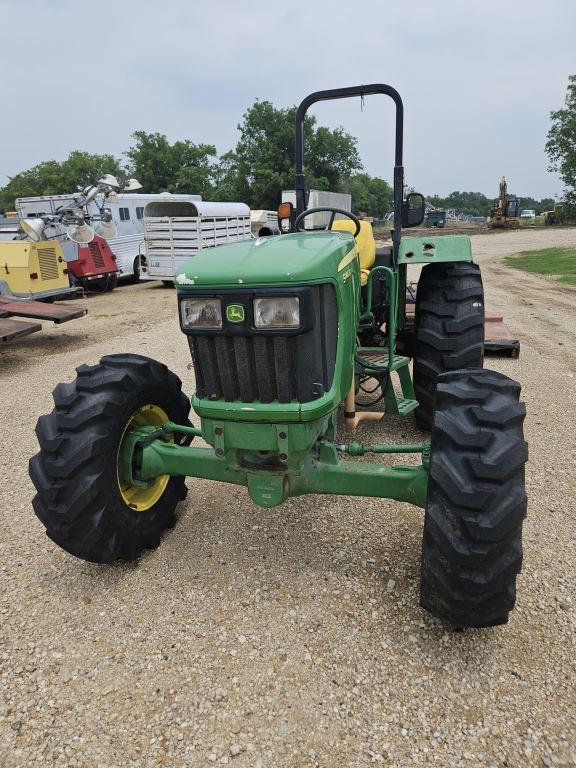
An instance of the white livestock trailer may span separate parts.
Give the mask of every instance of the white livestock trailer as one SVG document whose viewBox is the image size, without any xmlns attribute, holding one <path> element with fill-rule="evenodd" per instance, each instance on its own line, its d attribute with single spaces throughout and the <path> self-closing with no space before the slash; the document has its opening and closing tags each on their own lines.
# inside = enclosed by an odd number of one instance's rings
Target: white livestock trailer
<svg viewBox="0 0 576 768">
<path fill-rule="evenodd" d="M 161 280 L 166 283 L 173 283 L 175 275 L 183 266 L 188 259 L 203 250 L 228 243 L 252 238 L 249 206 L 242 203 L 212 202 L 201 201 L 189 202 L 163 199 L 147 203 L 144 213 L 145 251 L 141 275 L 142 279 Z"/>
</svg>

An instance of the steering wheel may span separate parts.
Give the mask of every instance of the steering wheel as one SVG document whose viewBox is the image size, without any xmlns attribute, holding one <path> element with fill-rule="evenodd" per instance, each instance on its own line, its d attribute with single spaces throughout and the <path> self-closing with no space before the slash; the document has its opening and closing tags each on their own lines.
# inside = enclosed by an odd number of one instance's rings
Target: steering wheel
<svg viewBox="0 0 576 768">
<path fill-rule="evenodd" d="M 340 214 L 353 221 L 356 228 L 354 234 L 354 239 L 358 236 L 361 230 L 360 220 L 353 214 L 351 212 L 340 209 L 328 207 L 319 207 L 305 210 L 296 217 L 294 224 L 296 231 L 304 231 L 303 221 L 306 217 L 312 214 L 322 212 L 327 212 L 331 213 L 330 220 L 328 224 L 323 231 L 331 230 L 336 214 Z"/>
</svg>

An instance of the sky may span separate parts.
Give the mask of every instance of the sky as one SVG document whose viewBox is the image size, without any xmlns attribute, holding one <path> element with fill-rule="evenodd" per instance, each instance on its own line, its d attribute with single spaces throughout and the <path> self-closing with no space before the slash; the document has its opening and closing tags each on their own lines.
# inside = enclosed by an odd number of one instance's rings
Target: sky
<svg viewBox="0 0 576 768">
<path fill-rule="evenodd" d="M 296 104 L 308 93 L 322 89 L 380 82 L 395 86 L 402 96 L 405 110 L 405 164 L 407 184 L 424 193 L 445 195 L 454 190 L 478 191 L 496 198 L 500 176 L 507 176 L 509 192 L 537 198 L 560 196 L 563 184 L 549 170 L 544 148 L 551 110 L 563 107 L 569 74 L 576 74 L 576 0 L 409 0 L 364 0 L 360 4 L 333 0 L 293 0 L 276 3 L 252 0 L 163 0 L 105 0 L 89 3 L 65 0 L 0 0 L 0 57 L 2 112 L 0 123 L 0 187 L 13 175 L 47 159 L 64 160 L 72 149 L 123 156 L 134 130 L 163 133 L 170 139 L 214 144 L 221 153 L 234 147 L 242 114 L 257 98 L 284 107 Z M 394 127 L 392 102 L 381 96 L 370 96 L 361 108 L 360 99 L 315 105 L 311 110 L 321 124 L 343 128 L 356 136 L 366 172 L 392 180 Z"/>
</svg>

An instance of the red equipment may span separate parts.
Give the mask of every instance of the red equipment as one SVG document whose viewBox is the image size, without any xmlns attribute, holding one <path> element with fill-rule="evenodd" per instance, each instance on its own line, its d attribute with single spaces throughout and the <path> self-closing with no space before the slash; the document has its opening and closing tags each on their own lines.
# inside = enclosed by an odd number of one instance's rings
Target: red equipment
<svg viewBox="0 0 576 768">
<path fill-rule="evenodd" d="M 80 284 L 85 290 L 104 291 L 112 291 L 116 285 L 119 270 L 116 263 L 116 258 L 105 239 L 96 235 L 93 240 L 86 244 L 77 244 L 77 260 L 68 261 L 68 267 L 73 280 Z"/>
</svg>

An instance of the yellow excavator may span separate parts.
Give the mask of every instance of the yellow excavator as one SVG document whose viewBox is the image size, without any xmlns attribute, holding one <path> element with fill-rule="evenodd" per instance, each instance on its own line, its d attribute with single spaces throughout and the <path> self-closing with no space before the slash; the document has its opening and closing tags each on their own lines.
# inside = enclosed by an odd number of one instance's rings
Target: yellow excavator
<svg viewBox="0 0 576 768">
<path fill-rule="evenodd" d="M 498 228 L 505 229 L 518 229 L 520 226 L 520 221 L 519 212 L 520 202 L 518 198 L 507 193 L 507 185 L 505 177 L 503 176 L 500 183 L 499 192 L 499 197 L 493 201 L 493 205 L 488 222 L 488 227 L 494 229 Z"/>
</svg>

